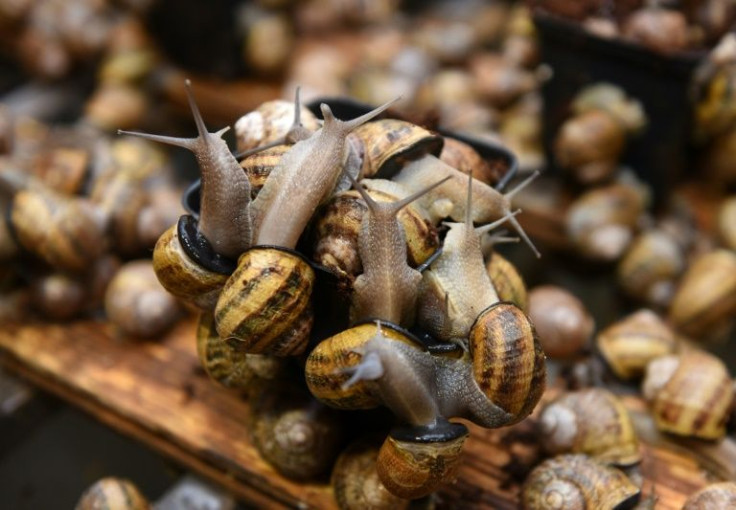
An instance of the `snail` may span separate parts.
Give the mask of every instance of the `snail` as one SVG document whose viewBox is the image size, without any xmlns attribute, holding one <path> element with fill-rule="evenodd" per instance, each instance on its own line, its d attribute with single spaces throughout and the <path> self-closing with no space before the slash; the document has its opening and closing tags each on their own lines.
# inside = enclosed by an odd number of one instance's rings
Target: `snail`
<svg viewBox="0 0 736 510">
<path fill-rule="evenodd" d="M 205 311 L 201 313 L 197 328 L 197 352 L 202 366 L 209 377 L 226 387 L 245 391 L 249 394 L 259 390 L 259 385 L 282 378 L 286 367 L 283 358 L 239 352 L 218 335 L 215 327 L 213 313 Z"/>
<path fill-rule="evenodd" d="M 108 320 L 122 332 L 131 336 L 151 338 L 159 336 L 172 327 L 181 316 L 182 310 L 177 300 L 162 287 L 158 281 L 151 261 L 146 259 L 130 261 L 122 265 L 110 282 L 105 293 L 104 307 Z"/>
<path fill-rule="evenodd" d="M 510 261 L 495 250 L 491 250 L 490 254 L 486 258 L 486 271 L 501 301 L 505 301 L 513 303 L 523 310 L 528 312 L 528 305 L 529 299 L 526 287 L 523 278 L 517 269 Z M 504 240 L 498 238 L 490 241 L 492 245 Z M 514 238 L 510 241 L 517 242 L 519 238 Z M 487 239 L 493 236 L 486 236 Z"/>
<path fill-rule="evenodd" d="M 717 223 L 717 228 L 718 234 L 724 246 L 736 252 L 736 197 L 730 197 L 724 201 L 719 209 Z"/>
<path fill-rule="evenodd" d="M 282 158 L 253 202 L 255 234 L 253 247 L 240 256 L 237 268 L 224 285 L 215 309 L 215 317 L 218 333 L 225 338 L 236 338 L 247 352 L 286 355 L 300 354 L 305 349 L 313 321 L 310 299 L 315 277 L 314 271 L 306 260 L 293 250 L 304 229 L 320 203 L 325 200 L 341 176 L 347 152 L 346 138 L 351 131 L 381 113 L 393 103 L 388 103 L 362 116 L 345 122 L 335 119 L 328 105 L 323 104 L 324 126 L 308 138 L 295 143 Z"/>
<path fill-rule="evenodd" d="M 732 482 L 719 482 L 710 484 L 689 496 L 683 505 L 682 510 L 700 510 L 732 508 L 736 506 L 736 483 Z"/>
<path fill-rule="evenodd" d="M 731 324 L 736 307 L 736 253 L 723 249 L 717 249 L 701 255 L 692 262 L 682 277 L 669 307 L 668 319 L 676 330 L 697 340 L 701 340 L 718 335 L 723 327 Z"/>
<path fill-rule="evenodd" d="M 554 359 L 563 359 L 575 357 L 587 348 L 595 326 L 593 318 L 583 303 L 575 296 L 564 288 L 551 285 L 544 285 L 533 288 L 529 295 L 529 305 L 528 314 L 536 329 L 540 343 L 546 355 Z"/>
<path fill-rule="evenodd" d="M 597 184 L 609 178 L 616 171 L 621 156 L 625 148 L 627 137 L 641 129 L 646 122 L 642 107 L 637 101 L 627 98 L 622 89 L 610 84 L 602 83 L 586 87 L 574 98 L 572 106 L 573 116 L 564 122 L 557 133 L 554 145 L 554 154 L 556 162 L 571 173 L 576 180 L 585 185 Z"/>
<path fill-rule="evenodd" d="M 655 4 L 638 10 L 631 14 L 624 24 L 622 32 L 624 37 L 657 52 L 670 54 L 685 50 L 690 44 L 687 20 L 683 13 L 674 10 L 662 8 Z"/>
<path fill-rule="evenodd" d="M 251 399 L 251 414 L 248 427 L 254 444 L 263 457 L 283 475 L 296 480 L 304 480 L 313 479 L 329 470 L 338 454 L 343 439 L 342 424 L 336 412 L 313 399 L 300 387 L 286 383 L 269 387 L 269 391 L 261 391 Z"/>
<path fill-rule="evenodd" d="M 190 216 L 182 216 L 177 224 L 163 233 L 156 244 L 153 256 L 155 270 L 161 284 L 175 296 L 187 300 L 204 309 L 213 309 L 220 290 L 233 268 L 230 259 L 237 258 L 252 242 L 252 226 L 249 181 L 221 137 L 230 127 L 225 128 L 215 133 L 208 132 L 191 92 L 191 85 L 188 79 L 185 83 L 188 98 L 198 131 L 198 138 L 189 139 L 120 131 L 119 134 L 127 134 L 186 148 L 194 152 L 200 167 L 202 178 L 201 205 L 199 221 Z"/>
<path fill-rule="evenodd" d="M 644 397 L 649 401 L 656 425 L 660 430 L 674 434 L 712 440 L 722 438 L 725 434 L 725 425 L 734 401 L 734 390 L 732 381 L 726 368 L 722 361 L 716 357 L 703 351 L 692 349 L 676 355 L 668 355 L 657 358 L 648 364 L 642 386 Z"/>
<path fill-rule="evenodd" d="M 630 417 L 622 402 L 610 391 L 600 388 L 589 388 L 577 391 L 565 393 L 544 406 L 539 415 L 539 427 L 542 445 L 552 455 L 563 453 L 583 453 L 604 463 L 617 466 L 629 466 L 637 463 L 641 460 L 636 433 Z"/>
<path fill-rule="evenodd" d="M 622 471 L 599 462 L 582 454 L 569 454 L 559 456 L 546 460 L 537 466 L 527 477 L 522 487 L 521 496 L 521 507 L 526 510 L 547 510 L 567 508 L 591 508 L 612 510 L 618 508 L 628 508 L 638 503 L 640 491 L 626 476 Z"/>
<path fill-rule="evenodd" d="M 598 334 L 596 338 L 596 346 L 605 361 L 617 377 L 628 380 L 639 378 L 643 375 L 648 363 L 655 358 L 674 353 L 677 347 L 674 333 L 670 328 L 657 314 L 646 308 L 633 313 L 609 326 Z"/>
<path fill-rule="evenodd" d="M 367 508 L 375 510 L 405 510 L 409 505 L 409 501 L 398 497 L 388 491 L 379 478 L 376 468 L 376 464 L 379 448 L 370 441 L 362 440 L 351 444 L 341 453 L 336 462 L 332 471 L 331 482 L 339 509 L 344 510 L 361 510 Z"/>
<path fill-rule="evenodd" d="M 127 480 L 118 478 L 109 477 L 101 479 L 96 482 L 83 493 L 80 499 L 75 506 L 75 510 L 149 510 L 152 508 L 150 504 L 133 483 Z"/>
</svg>

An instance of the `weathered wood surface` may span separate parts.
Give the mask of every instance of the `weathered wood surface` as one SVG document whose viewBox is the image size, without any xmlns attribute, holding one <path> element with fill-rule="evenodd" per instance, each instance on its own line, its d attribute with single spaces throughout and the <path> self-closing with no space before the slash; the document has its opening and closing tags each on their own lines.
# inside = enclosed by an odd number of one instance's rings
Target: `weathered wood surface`
<svg viewBox="0 0 736 510">
<path fill-rule="evenodd" d="M 325 509 L 336 508 L 331 492 L 325 484 L 296 484 L 279 475 L 261 459 L 249 440 L 245 424 L 249 406 L 240 397 L 208 380 L 199 369 L 194 346 L 194 320 L 184 321 L 159 342 L 137 342 L 117 337 L 106 324 L 91 322 L 80 322 L 64 326 L 52 325 L 5 326 L 0 333 L 0 352 L 6 365 L 32 382 L 83 409 L 110 426 L 137 439 L 230 490 L 240 498 L 260 508 L 307 507 Z M 516 509 L 520 479 L 541 458 L 530 419 L 517 426 L 498 430 L 485 430 L 472 426 L 464 464 L 456 482 L 445 487 L 439 495 L 440 508 Z M 641 470 L 645 479 L 644 496 L 655 492 L 659 499 L 657 509 L 679 509 L 687 495 L 704 485 L 710 476 L 690 454 L 644 445 Z M 642 409 L 641 400 L 628 399 L 633 408 Z"/>
</svg>

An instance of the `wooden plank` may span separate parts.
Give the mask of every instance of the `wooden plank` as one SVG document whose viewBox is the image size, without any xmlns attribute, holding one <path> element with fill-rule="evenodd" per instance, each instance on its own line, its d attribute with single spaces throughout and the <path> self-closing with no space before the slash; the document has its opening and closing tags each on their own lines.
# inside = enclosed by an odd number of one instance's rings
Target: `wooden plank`
<svg viewBox="0 0 736 510">
<path fill-rule="evenodd" d="M 194 342 L 194 319 L 187 319 L 160 341 L 140 343 L 117 337 L 107 324 L 91 322 L 80 322 L 67 325 L 10 325 L 0 330 L 0 348 L 7 366 L 36 384 L 88 412 L 106 424 L 137 439 L 228 489 L 241 499 L 260 508 L 336 508 L 330 488 L 323 484 L 298 484 L 280 476 L 262 460 L 248 438 L 246 427 L 248 404 L 237 395 L 209 381 L 198 367 Z M 494 430 L 485 430 L 470 424 L 471 436 L 467 444 L 464 463 L 455 482 L 447 485 L 437 496 L 442 507 L 481 509 L 516 509 L 520 482 L 542 456 L 534 431 L 534 419 L 529 419 L 516 426 Z M 642 445 L 644 460 L 641 466 L 645 496 L 655 491 L 660 498 L 656 508 L 678 510 L 688 494 L 705 485 L 711 477 L 688 451 L 673 451 L 661 445 Z M 642 400 L 629 398 L 627 402 L 632 409 L 642 411 Z M 544 398 L 552 398 L 553 389 Z"/>
</svg>

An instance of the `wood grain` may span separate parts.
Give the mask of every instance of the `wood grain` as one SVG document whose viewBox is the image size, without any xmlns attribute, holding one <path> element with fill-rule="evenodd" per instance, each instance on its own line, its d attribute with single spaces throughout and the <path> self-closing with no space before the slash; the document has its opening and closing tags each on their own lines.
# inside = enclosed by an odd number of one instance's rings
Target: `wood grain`
<svg viewBox="0 0 736 510">
<path fill-rule="evenodd" d="M 243 500 L 260 508 L 336 508 L 330 488 L 323 484 L 299 484 L 283 478 L 262 460 L 249 440 L 245 424 L 249 406 L 240 397 L 208 380 L 199 368 L 195 352 L 194 319 L 186 319 L 158 343 L 141 343 L 118 337 L 107 324 L 92 322 L 79 322 L 67 325 L 9 325 L 0 330 L 0 351 L 5 365 L 40 387 L 57 395 L 115 429 L 136 439 L 219 484 Z M 437 496 L 439 508 L 516 509 L 519 484 L 542 455 L 534 433 L 534 422 L 531 418 L 516 426 L 494 430 L 485 430 L 472 425 L 463 466 L 456 481 L 446 486 Z M 679 509 L 686 497 L 713 478 L 686 449 L 674 451 L 662 446 L 643 445 L 642 471 L 645 497 L 655 492 L 658 498 L 657 509 Z M 633 397 L 626 402 L 634 410 L 643 410 L 643 402 Z M 550 399 L 554 389 L 544 397 Z"/>
</svg>

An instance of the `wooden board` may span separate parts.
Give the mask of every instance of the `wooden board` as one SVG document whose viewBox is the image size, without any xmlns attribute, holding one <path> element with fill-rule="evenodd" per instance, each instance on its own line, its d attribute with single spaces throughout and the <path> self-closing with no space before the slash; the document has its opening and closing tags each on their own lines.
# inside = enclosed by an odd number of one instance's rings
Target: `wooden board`
<svg viewBox="0 0 736 510">
<path fill-rule="evenodd" d="M 199 369 L 194 346 L 194 319 L 186 319 L 158 343 L 141 343 L 117 337 L 108 325 L 92 322 L 80 322 L 68 325 L 10 325 L 0 330 L 0 347 L 5 365 L 42 388 L 59 396 L 117 430 L 131 436 L 228 489 L 241 499 L 260 508 L 310 508 L 331 509 L 336 507 L 329 486 L 294 483 L 279 475 L 261 459 L 249 440 L 245 424 L 249 406 L 240 397 L 208 380 Z M 439 506 L 445 508 L 516 509 L 520 481 L 541 455 L 534 436 L 533 420 L 527 420 L 516 426 L 497 430 L 485 430 L 472 426 L 464 463 L 456 481 L 446 486 L 438 495 Z M 706 484 L 710 477 L 690 454 L 644 445 L 642 469 L 645 497 L 655 491 L 659 499 L 657 509 L 679 509 L 687 495 Z M 639 399 L 630 399 L 634 408 L 643 406 Z"/>
</svg>

